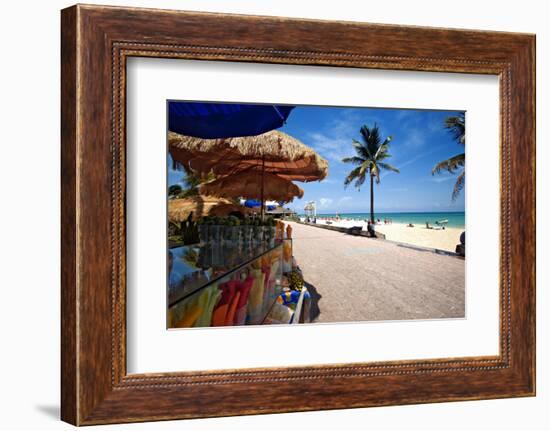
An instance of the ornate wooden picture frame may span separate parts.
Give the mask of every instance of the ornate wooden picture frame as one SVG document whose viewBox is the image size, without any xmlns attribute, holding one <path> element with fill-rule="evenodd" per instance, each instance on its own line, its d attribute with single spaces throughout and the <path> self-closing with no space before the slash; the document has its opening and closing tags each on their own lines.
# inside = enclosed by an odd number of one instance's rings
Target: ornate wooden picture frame
<svg viewBox="0 0 550 431">
<path fill-rule="evenodd" d="M 78 5 L 62 11 L 61 45 L 62 49 L 62 224 L 62 385 L 61 416 L 64 421 L 78 425 L 330 409 L 525 396 L 535 395 L 535 39 L 534 35 L 340 22 Z M 500 354 L 496 356 L 276 368 L 146 374 L 126 374 L 125 150 L 126 59 L 132 56 L 241 62 L 332 66 L 396 70 L 452 72 L 498 75 L 500 84 L 501 214 L 500 244 Z M 519 213 L 523 215 L 521 223 L 510 221 Z"/>
</svg>

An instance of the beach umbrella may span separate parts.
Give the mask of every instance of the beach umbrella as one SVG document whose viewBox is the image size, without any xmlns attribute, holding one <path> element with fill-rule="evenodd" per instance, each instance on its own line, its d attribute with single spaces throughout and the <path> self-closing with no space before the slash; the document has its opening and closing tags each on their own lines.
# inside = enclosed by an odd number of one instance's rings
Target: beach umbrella
<svg viewBox="0 0 550 431">
<path fill-rule="evenodd" d="M 303 190 L 292 182 L 277 175 L 269 172 L 262 172 L 257 170 L 253 170 L 220 177 L 210 182 L 202 184 L 200 187 L 201 194 L 223 198 L 233 198 L 242 197 L 250 199 L 260 199 L 260 206 L 266 199 L 289 202 L 296 197 L 303 197 Z"/>
<path fill-rule="evenodd" d="M 261 206 L 261 202 L 259 200 L 253 199 L 248 199 L 244 201 L 244 206 L 250 208 L 260 207 Z"/>
<path fill-rule="evenodd" d="M 328 162 L 319 155 L 312 149 L 293 137 L 279 131 L 271 131 L 260 135 L 222 139 L 204 139 L 181 135 L 169 131 L 169 151 L 176 167 L 185 167 L 201 173 L 208 173 L 212 171 L 216 176 L 232 174 L 242 171 L 257 169 L 276 174 L 281 177 L 293 181 L 316 181 L 324 179 L 328 173 Z"/>
<path fill-rule="evenodd" d="M 232 200 L 208 196 L 199 195 L 181 199 L 172 199 L 168 201 L 168 220 L 174 222 L 180 222 L 186 220 L 192 212 L 194 221 L 201 217 L 208 216 L 226 216 L 237 212 L 245 216 L 253 211 L 241 205 L 235 204 Z"/>
<path fill-rule="evenodd" d="M 279 177 L 290 181 L 295 180 L 304 182 L 324 179 L 328 173 L 328 163 L 311 148 L 291 136 L 279 131 L 271 131 L 260 135 L 220 139 L 204 139 L 176 134 L 169 131 L 169 150 L 175 165 L 203 173 L 213 172 L 217 176 L 224 176 L 241 174 L 254 171 L 258 172 L 275 174 Z M 261 201 L 261 215 L 265 214 L 263 203 L 267 195 L 261 193 L 258 197 Z"/>
<path fill-rule="evenodd" d="M 261 203 L 260 200 L 252 199 L 246 199 L 248 200 L 244 200 L 240 203 L 242 204 L 246 207 L 251 208 L 257 208 L 261 207 Z M 280 202 L 274 201 L 267 201 L 265 204 L 267 209 L 270 210 L 275 208 L 283 204 L 285 202 L 281 201 Z"/>
<path fill-rule="evenodd" d="M 269 105 L 225 103 L 180 102 L 172 101 L 168 103 L 168 129 L 179 134 L 203 138 L 224 138 L 257 135 L 281 127 L 285 122 L 294 106 L 286 105 Z"/>
</svg>

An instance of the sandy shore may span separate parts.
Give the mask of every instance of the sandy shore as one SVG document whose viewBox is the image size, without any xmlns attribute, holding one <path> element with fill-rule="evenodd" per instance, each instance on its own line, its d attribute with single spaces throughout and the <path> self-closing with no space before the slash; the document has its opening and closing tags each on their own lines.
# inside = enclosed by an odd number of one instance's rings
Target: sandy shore
<svg viewBox="0 0 550 431">
<path fill-rule="evenodd" d="M 423 225 L 417 225 L 408 228 L 406 224 L 395 223 L 390 225 L 379 224 L 375 226 L 375 230 L 385 235 L 387 240 L 431 248 L 455 252 L 456 245 L 460 243 L 460 236 L 464 229 L 460 228 L 448 227 L 444 230 L 428 229 Z M 366 230 L 367 223 L 355 220 L 342 220 L 340 221 L 332 221 L 331 226 L 347 227 L 363 225 L 363 230 Z M 321 219 L 317 219 L 317 223 L 321 224 L 325 224 L 327 220 Z"/>
<path fill-rule="evenodd" d="M 453 318 L 463 318 L 465 311 L 465 260 L 456 257 L 412 249 L 391 242 L 362 237 L 290 222 L 293 229 L 293 254 L 302 271 L 312 298 L 312 318 L 317 322 L 336 322 L 386 320 Z"/>
<path fill-rule="evenodd" d="M 441 230 L 428 229 L 424 226 L 407 227 L 405 224 L 386 225 L 376 226 L 376 230 L 384 234 L 387 240 L 395 241 L 410 244 L 426 247 L 439 249 L 454 252 L 456 248 L 456 245 L 460 243 L 460 236 L 464 229 L 458 228 L 448 228 Z"/>
</svg>

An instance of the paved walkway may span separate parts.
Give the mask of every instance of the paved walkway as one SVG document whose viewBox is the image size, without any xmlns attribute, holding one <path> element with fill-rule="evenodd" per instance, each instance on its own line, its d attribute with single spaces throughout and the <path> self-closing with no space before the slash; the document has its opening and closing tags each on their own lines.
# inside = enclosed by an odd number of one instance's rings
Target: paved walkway
<svg viewBox="0 0 550 431">
<path fill-rule="evenodd" d="M 293 252 L 308 284 L 316 305 L 314 309 L 315 322 L 326 322 L 450 318 L 465 317 L 465 261 L 456 257 L 436 254 L 428 251 L 420 251 L 382 240 L 358 237 L 314 227 L 291 223 L 293 228 Z"/>
</svg>

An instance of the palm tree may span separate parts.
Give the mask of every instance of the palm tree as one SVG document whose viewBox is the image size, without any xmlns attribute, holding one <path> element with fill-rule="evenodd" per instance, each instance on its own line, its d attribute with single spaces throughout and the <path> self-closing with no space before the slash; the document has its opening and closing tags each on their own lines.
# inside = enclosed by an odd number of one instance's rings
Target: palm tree
<svg viewBox="0 0 550 431">
<path fill-rule="evenodd" d="M 174 185 L 170 185 L 168 189 L 168 196 L 171 197 L 176 197 L 180 195 L 183 190 L 181 186 L 182 185 L 176 184 L 172 184 Z"/>
<path fill-rule="evenodd" d="M 465 153 L 463 152 L 436 164 L 432 170 L 432 175 L 438 174 L 443 170 L 447 171 L 452 174 L 459 172 L 453 189 L 452 198 L 453 202 L 457 198 L 464 186 L 465 180 Z M 444 126 L 451 134 L 454 140 L 460 145 L 465 146 L 465 114 L 460 112 L 458 116 L 450 116 L 445 119 Z"/>
<path fill-rule="evenodd" d="M 208 182 L 216 178 L 212 172 L 205 175 L 200 176 L 197 172 L 190 169 L 185 169 L 185 175 L 182 180 L 184 187 L 179 195 L 180 198 L 186 198 L 199 195 L 199 186 L 204 183 Z"/>
<path fill-rule="evenodd" d="M 346 187 L 355 180 L 354 186 L 359 189 L 365 181 L 367 174 L 370 176 L 370 214 L 371 222 L 374 223 L 374 190 L 373 186 L 374 182 L 380 183 L 380 170 L 387 170 L 399 173 L 398 169 L 383 161 L 392 156 L 388 152 L 390 143 L 392 136 L 387 137 L 382 143 L 377 123 L 370 129 L 366 124 L 361 127 L 360 132 L 362 139 L 361 143 L 353 138 L 353 145 L 357 155 L 355 156 L 342 159 L 342 162 L 357 165 L 347 176 L 344 183 Z"/>
</svg>

